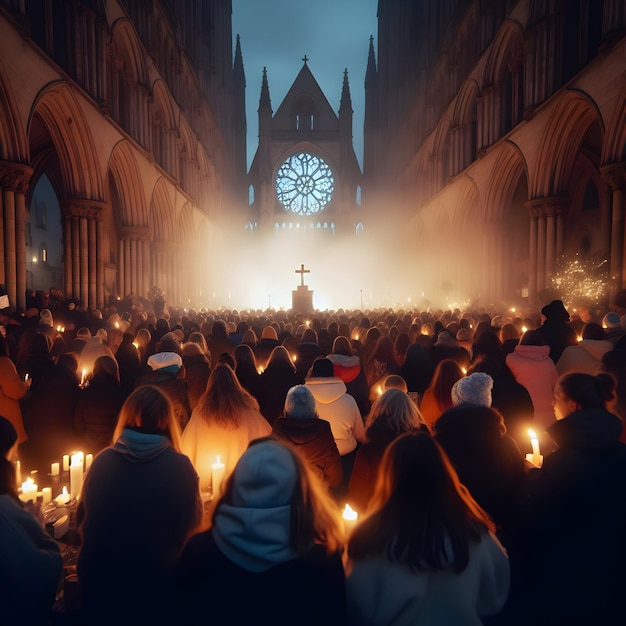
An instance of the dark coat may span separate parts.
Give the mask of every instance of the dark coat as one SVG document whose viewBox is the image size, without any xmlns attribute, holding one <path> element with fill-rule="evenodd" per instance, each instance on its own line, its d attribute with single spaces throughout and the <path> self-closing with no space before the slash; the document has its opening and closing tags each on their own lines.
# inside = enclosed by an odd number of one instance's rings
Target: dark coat
<svg viewBox="0 0 626 626">
<path fill-rule="evenodd" d="M 309 370 L 316 358 L 325 356 L 324 352 L 318 343 L 310 342 L 300 342 L 295 351 L 297 357 L 296 364 L 298 379 L 299 384 L 303 384 Z"/>
<path fill-rule="evenodd" d="M 265 366 L 270 355 L 274 348 L 281 345 L 279 341 L 269 338 L 261 338 L 253 349 L 258 366 L 265 367 Z"/>
<path fill-rule="evenodd" d="M 518 521 L 525 478 L 523 457 L 515 441 L 506 434 L 502 415 L 493 408 L 473 405 L 464 403 L 445 411 L 435 423 L 435 439 L 442 446 L 456 470 L 460 479 L 480 505 L 489 513 L 498 527 L 510 529 Z"/>
<path fill-rule="evenodd" d="M 510 606 L 512 617 L 507 623 L 518 625 L 531 618 L 534 624 L 616 625 L 624 623 L 624 581 L 623 570 L 626 559 L 626 446 L 618 441 L 623 425 L 618 417 L 602 409 L 577 411 L 552 425 L 547 431 L 560 448 L 546 457 L 529 501 L 524 536 L 519 551 L 511 554 L 512 564 L 521 575 L 512 581 L 522 581 L 512 589 Z"/>
<path fill-rule="evenodd" d="M 343 473 L 341 459 L 328 421 L 317 418 L 302 418 L 282 417 L 275 421 L 272 429 L 275 436 L 292 448 L 297 450 L 303 457 L 307 459 L 310 465 L 321 479 L 331 488 L 337 487 L 343 479 Z"/>
<path fill-rule="evenodd" d="M 127 397 L 133 391 L 137 379 L 140 375 L 142 370 L 138 349 L 130 342 L 122 342 L 118 347 L 115 356 L 119 369 L 121 386 L 124 393 Z"/>
<path fill-rule="evenodd" d="M 172 403 L 182 431 L 189 420 L 191 413 L 186 382 L 174 374 L 158 370 L 156 371 L 149 370 L 145 372 L 137 379 L 135 387 L 143 385 L 154 385 L 167 395 Z"/>
<path fill-rule="evenodd" d="M 235 372 L 240 383 L 245 390 L 258 400 L 259 400 L 261 391 L 261 379 L 258 371 L 253 365 L 247 366 L 237 362 Z"/>
<path fill-rule="evenodd" d="M 213 624 L 271 624 L 275 626 L 321 626 L 342 626 L 346 625 L 345 580 L 340 554 L 327 555 L 323 546 L 316 545 L 305 555 L 277 565 L 263 572 L 255 573 L 240 567 L 223 555 L 215 544 L 211 531 L 206 531 L 191 538 L 183 551 L 180 561 L 178 583 L 180 614 L 176 617 L 180 623 L 195 625 L 207 624 L 207 615 Z"/>
<path fill-rule="evenodd" d="M 550 357 L 556 364 L 567 346 L 577 345 L 578 339 L 575 331 L 567 322 L 558 320 L 547 320 L 537 329 L 543 336 L 546 344 L 550 346 Z"/>
<path fill-rule="evenodd" d="M 80 449 L 94 454 L 111 444 L 113 432 L 117 421 L 119 411 L 126 397 L 120 385 L 117 380 L 105 375 L 94 375 L 87 387 L 79 392 L 74 413 L 74 425 L 81 444 Z"/>
<path fill-rule="evenodd" d="M 259 398 L 260 410 L 263 416 L 272 424 L 276 419 L 284 414 L 284 404 L 287 392 L 292 387 L 299 383 L 296 373 L 287 363 L 277 362 L 268 366 L 260 376 L 260 394 Z"/>
<path fill-rule="evenodd" d="M 211 371 L 209 360 L 205 354 L 193 354 L 191 355 L 183 355 L 182 358 L 185 373 L 184 377 L 187 385 L 188 395 L 190 406 L 192 411 L 205 390 Z"/>
</svg>

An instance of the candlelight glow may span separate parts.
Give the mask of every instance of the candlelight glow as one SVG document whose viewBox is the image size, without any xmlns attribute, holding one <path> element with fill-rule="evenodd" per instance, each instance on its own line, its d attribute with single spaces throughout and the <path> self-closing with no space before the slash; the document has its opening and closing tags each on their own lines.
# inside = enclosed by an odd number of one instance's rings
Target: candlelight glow
<svg viewBox="0 0 626 626">
<path fill-rule="evenodd" d="M 346 503 L 342 514 L 343 519 L 351 521 L 359 519 L 358 518 L 358 513 L 352 509 L 348 503 Z"/>
</svg>

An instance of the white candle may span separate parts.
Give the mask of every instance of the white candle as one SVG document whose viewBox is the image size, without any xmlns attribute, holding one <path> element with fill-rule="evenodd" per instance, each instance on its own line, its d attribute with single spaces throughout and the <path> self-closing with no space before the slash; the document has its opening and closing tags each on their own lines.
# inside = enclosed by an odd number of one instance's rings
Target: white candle
<svg viewBox="0 0 626 626">
<path fill-rule="evenodd" d="M 46 487 L 42 489 L 42 492 L 43 504 L 47 504 L 51 503 L 52 499 L 52 492 L 51 488 L 47 487 Z"/>
<path fill-rule="evenodd" d="M 346 503 L 342 515 L 344 522 L 344 527 L 346 535 L 350 535 L 357 523 L 358 519 L 358 513 L 352 509 L 348 503 Z"/>
<path fill-rule="evenodd" d="M 531 429 L 529 429 L 528 432 L 531 442 L 532 454 L 526 454 L 526 458 L 529 462 L 538 467 L 542 467 L 543 457 L 540 452 L 539 442 L 535 432 Z"/>
<path fill-rule="evenodd" d="M 70 468 L 70 495 L 72 499 L 77 499 L 79 496 L 82 488 L 83 476 L 83 464 L 82 453 L 78 453 L 73 455 L 72 454 Z"/>
<path fill-rule="evenodd" d="M 29 501 L 36 502 L 38 487 L 34 482 L 32 478 L 28 477 L 26 481 L 22 483 L 21 487 L 22 491 L 20 498 L 24 503 Z"/>
<path fill-rule="evenodd" d="M 87 371 L 88 370 L 84 369 L 82 371 L 81 381 L 80 386 L 83 387 L 84 387 L 86 381 Z"/>
<path fill-rule="evenodd" d="M 93 454 L 89 453 L 91 454 L 87 454 L 85 458 L 85 471 L 88 471 L 90 467 L 93 460 Z"/>
<path fill-rule="evenodd" d="M 225 474 L 225 465 L 221 462 L 220 457 L 221 456 L 217 455 L 216 463 L 212 464 L 212 483 L 213 497 L 214 499 L 218 497 L 221 490 L 222 482 L 224 478 Z"/>
<path fill-rule="evenodd" d="M 63 455 L 62 460 L 62 465 L 63 471 L 68 471 L 69 469 L 70 458 L 69 455 Z"/>
<path fill-rule="evenodd" d="M 51 470 L 50 472 L 51 476 L 58 476 L 60 472 L 60 466 L 58 462 L 56 462 L 51 464 Z"/>
<path fill-rule="evenodd" d="M 57 496 L 54 500 L 56 505 L 64 505 L 68 503 L 70 499 L 70 495 L 67 490 L 67 486 L 63 486 L 63 488 L 62 493 Z"/>
<path fill-rule="evenodd" d="M 22 482 L 21 469 L 21 465 L 19 460 L 17 460 L 15 466 L 16 478 L 16 482 L 19 486 Z"/>
</svg>

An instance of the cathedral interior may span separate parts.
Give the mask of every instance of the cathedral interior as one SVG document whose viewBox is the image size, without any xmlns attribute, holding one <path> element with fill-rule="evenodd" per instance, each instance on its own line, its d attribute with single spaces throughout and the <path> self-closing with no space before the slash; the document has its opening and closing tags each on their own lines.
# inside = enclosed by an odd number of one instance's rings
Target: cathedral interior
<svg viewBox="0 0 626 626">
<path fill-rule="evenodd" d="M 555 296 L 593 301 L 626 287 L 625 226 L 626 182 L 626 7 L 622 0 L 456 0 L 378 1 L 378 32 L 370 41 L 366 65 L 363 166 L 355 156 L 351 83 L 344 68 L 340 102 L 328 102 L 305 57 L 289 91 L 280 103 L 271 100 L 271 65 L 264 70 L 260 94 L 247 93 L 241 41 L 232 31 L 232 0 L 87 0 L 72 2 L 0 0 L 0 295 L 12 310 L 25 310 L 30 292 L 55 288 L 87 309 L 101 308 L 129 294 L 145 295 L 157 285 L 171 305 L 183 307 L 277 307 L 297 282 L 294 272 L 305 258 L 315 258 L 316 308 L 395 306 L 427 301 L 437 306 L 489 305 L 537 307 Z M 258 99 L 258 146 L 247 167 L 245 99 Z"/>
</svg>

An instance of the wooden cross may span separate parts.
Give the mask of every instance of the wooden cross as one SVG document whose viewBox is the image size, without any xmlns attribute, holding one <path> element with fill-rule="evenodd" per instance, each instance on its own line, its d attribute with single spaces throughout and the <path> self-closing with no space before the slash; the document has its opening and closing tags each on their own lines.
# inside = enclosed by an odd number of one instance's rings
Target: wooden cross
<svg viewBox="0 0 626 626">
<path fill-rule="evenodd" d="M 305 268 L 304 264 L 301 264 L 301 268 L 299 270 L 295 270 L 295 273 L 299 273 L 301 276 L 301 286 L 304 286 L 304 274 L 306 273 L 310 273 L 310 270 L 306 269 Z"/>
</svg>

